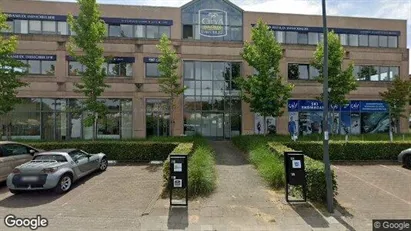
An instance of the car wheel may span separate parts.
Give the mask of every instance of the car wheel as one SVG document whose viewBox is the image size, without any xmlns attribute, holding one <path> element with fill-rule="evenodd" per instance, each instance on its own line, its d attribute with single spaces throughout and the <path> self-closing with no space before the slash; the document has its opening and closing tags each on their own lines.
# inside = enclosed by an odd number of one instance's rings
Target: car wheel
<svg viewBox="0 0 411 231">
<path fill-rule="evenodd" d="M 108 165 L 108 163 L 107 158 L 102 158 L 101 162 L 100 163 L 99 170 L 101 171 L 105 171 L 107 169 Z"/>
<path fill-rule="evenodd" d="M 404 157 L 404 166 L 407 168 L 411 168 L 411 155 L 408 155 Z"/>
<path fill-rule="evenodd" d="M 60 194 L 68 192 L 71 188 L 72 184 L 72 178 L 70 174 L 64 174 L 60 179 L 58 184 L 57 185 L 54 190 L 56 193 Z"/>
<path fill-rule="evenodd" d="M 17 190 L 9 189 L 9 191 L 13 194 L 19 194 L 23 191 Z"/>
</svg>

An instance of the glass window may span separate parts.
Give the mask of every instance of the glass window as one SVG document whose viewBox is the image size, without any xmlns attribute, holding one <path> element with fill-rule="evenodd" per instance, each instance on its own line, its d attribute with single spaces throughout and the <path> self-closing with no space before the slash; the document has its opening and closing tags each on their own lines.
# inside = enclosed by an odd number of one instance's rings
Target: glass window
<svg viewBox="0 0 411 231">
<path fill-rule="evenodd" d="M 298 33 L 298 44 L 308 44 L 308 33 Z"/>
<path fill-rule="evenodd" d="M 318 40 L 318 33 L 310 32 L 308 34 L 308 43 L 312 45 L 317 45 L 319 41 Z"/>
<path fill-rule="evenodd" d="M 396 36 L 388 36 L 388 47 L 393 48 L 397 48 L 398 45 L 397 44 L 398 37 Z"/>
<path fill-rule="evenodd" d="M 120 135 L 120 116 L 118 112 L 114 112 L 116 113 L 106 113 L 104 117 L 99 119 L 97 123 L 98 136 L 99 135 L 103 135 L 107 136 Z"/>
<path fill-rule="evenodd" d="M 131 63 L 126 63 L 126 76 L 130 77 L 128 76 L 133 76 L 133 69 L 132 71 L 133 67 L 133 64 Z"/>
<path fill-rule="evenodd" d="M 14 29 L 15 33 L 27 34 L 28 32 L 28 21 L 26 20 L 14 20 Z"/>
<path fill-rule="evenodd" d="M 345 46 L 348 45 L 348 35 L 346 34 L 340 34 L 339 36 L 341 45 Z"/>
<path fill-rule="evenodd" d="M 283 31 L 276 31 L 275 34 L 276 39 L 278 43 L 284 43 L 285 41 L 285 32 Z"/>
<path fill-rule="evenodd" d="M 193 39 L 193 25 L 183 25 L 183 39 Z"/>
<path fill-rule="evenodd" d="M 29 33 L 41 33 L 41 21 L 35 20 L 30 20 L 29 23 Z"/>
<path fill-rule="evenodd" d="M 121 29 L 121 36 L 124 37 L 132 38 L 133 36 L 133 25 L 120 25 Z"/>
<path fill-rule="evenodd" d="M 359 35 L 359 46 L 368 46 L 368 35 Z"/>
<path fill-rule="evenodd" d="M 350 34 L 349 37 L 349 45 L 352 46 L 358 46 L 358 35 L 352 34 Z"/>
<path fill-rule="evenodd" d="M 184 62 L 184 79 L 194 79 L 194 62 Z"/>
<path fill-rule="evenodd" d="M 168 38 L 169 36 L 170 38 L 170 26 L 159 26 L 159 37 L 160 37 L 164 34 L 166 34 Z"/>
<path fill-rule="evenodd" d="M 42 32 L 45 34 L 55 34 L 56 32 L 56 22 L 54 21 L 42 21 Z"/>
<path fill-rule="evenodd" d="M 379 36 L 379 47 L 388 47 L 388 36 Z"/>
<path fill-rule="evenodd" d="M 378 47 L 379 45 L 378 36 L 376 35 L 370 35 L 369 38 L 369 46 L 372 47 Z"/>
<path fill-rule="evenodd" d="M 143 25 L 135 25 L 135 36 L 138 38 L 144 38 L 145 36 L 145 26 Z"/>
<path fill-rule="evenodd" d="M 305 80 L 309 79 L 309 76 L 308 65 L 299 65 L 298 67 L 299 73 L 299 77 L 297 78 Z"/>
<path fill-rule="evenodd" d="M 123 36 L 121 34 L 121 30 L 120 25 L 109 25 L 109 36 L 112 37 L 119 37 Z"/>
<path fill-rule="evenodd" d="M 201 67 L 201 72 L 202 80 L 212 80 L 212 67 L 211 62 L 201 62 L 202 68 Z"/>
<path fill-rule="evenodd" d="M 4 28 L 3 27 L 2 32 L 7 33 L 12 33 L 13 31 L 13 21 L 6 21 L 6 23 L 8 27 L 9 28 Z"/>
<path fill-rule="evenodd" d="M 26 146 L 18 144 L 7 144 L 3 145 L 3 150 L 6 152 L 2 155 L 5 156 L 9 156 L 20 155 L 29 154 L 29 148 Z"/>
<path fill-rule="evenodd" d="M 322 33 L 318 33 L 319 35 L 319 42 L 323 43 L 324 39 L 324 34 Z"/>
<path fill-rule="evenodd" d="M 381 66 L 380 69 L 380 80 L 383 81 L 388 81 L 390 80 L 389 73 L 389 67 Z"/>
<path fill-rule="evenodd" d="M 159 77 L 160 75 L 158 68 L 158 63 L 146 63 L 146 77 Z"/>
<path fill-rule="evenodd" d="M 67 22 L 59 22 L 57 23 L 58 29 L 58 34 L 63 35 L 68 35 L 68 26 Z"/>
<path fill-rule="evenodd" d="M 299 69 L 298 64 L 289 64 L 288 67 L 288 79 L 293 80 L 297 80 L 299 77 Z"/>
<path fill-rule="evenodd" d="M 108 66 L 107 71 L 107 75 L 110 76 L 120 76 L 120 72 L 119 65 L 117 64 L 109 63 Z"/>
<path fill-rule="evenodd" d="M 297 44 L 298 40 L 298 32 L 293 32 L 287 31 L 286 34 L 286 43 L 289 44 Z"/>
<path fill-rule="evenodd" d="M 242 41 L 242 27 L 231 27 L 231 40 L 234 41 Z"/>
<path fill-rule="evenodd" d="M 391 67 L 390 68 L 390 80 L 392 80 L 399 76 L 399 67 L 395 67 L 393 66 Z"/>
<path fill-rule="evenodd" d="M 379 81 L 379 67 L 377 66 L 373 66 L 371 70 L 370 76 L 370 80 L 373 81 Z"/>
<path fill-rule="evenodd" d="M 54 75 L 55 73 L 55 63 L 57 62 L 53 61 L 42 61 L 42 74 L 45 75 Z"/>
<path fill-rule="evenodd" d="M 79 62 L 74 61 L 70 61 L 69 64 L 69 75 L 72 76 L 77 76 L 81 74 L 80 72 L 82 72 L 82 64 Z"/>
<path fill-rule="evenodd" d="M 41 74 L 40 61 L 38 60 L 28 60 L 29 68 L 29 74 Z"/>
<path fill-rule="evenodd" d="M 159 38 L 158 33 L 159 33 L 158 28 L 158 26 L 147 26 L 147 38 Z"/>
<path fill-rule="evenodd" d="M 314 79 L 318 77 L 320 73 L 319 74 L 319 69 L 318 71 L 315 67 L 311 66 L 309 67 L 310 69 L 310 79 Z"/>
</svg>

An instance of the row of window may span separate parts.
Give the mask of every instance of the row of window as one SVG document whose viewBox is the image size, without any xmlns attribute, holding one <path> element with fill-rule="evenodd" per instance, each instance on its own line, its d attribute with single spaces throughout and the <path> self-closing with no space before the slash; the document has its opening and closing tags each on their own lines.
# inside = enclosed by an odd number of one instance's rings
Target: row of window
<svg viewBox="0 0 411 231">
<path fill-rule="evenodd" d="M 362 81 L 391 81 L 397 76 L 399 76 L 399 66 L 377 66 L 365 65 L 363 66 L 354 66 L 354 74 L 357 80 Z M 307 64 L 288 64 L 288 79 L 293 80 L 313 80 L 319 76 L 319 71 L 311 65 Z"/>
<path fill-rule="evenodd" d="M 9 33 L 24 34 L 47 34 L 70 35 L 75 35 L 75 33 L 71 31 L 67 22 L 61 21 L 52 21 L 30 20 L 15 20 L 11 21 L 7 21 L 8 26 L 9 24 L 9 29 L 3 29 L 3 32 Z M 156 39 L 160 38 L 164 33 L 170 38 L 171 30 L 171 26 L 144 25 L 138 25 L 118 24 L 114 25 L 110 24 L 105 24 L 106 28 L 106 36 L 113 37 L 141 38 Z"/>
<path fill-rule="evenodd" d="M 370 47 L 381 47 L 398 48 L 398 36 L 373 35 L 369 35 L 347 34 L 338 34 L 340 41 L 343 46 Z M 323 41 L 323 33 L 309 32 L 279 31 L 275 31 L 275 35 L 277 42 L 282 43 L 288 44 L 292 44 L 317 45 L 318 43 Z"/>
<path fill-rule="evenodd" d="M 107 76 L 112 77 L 130 77 L 133 75 L 132 72 L 132 63 L 104 63 L 103 65 L 106 71 Z M 69 75 L 72 76 L 77 76 L 81 75 L 82 72 L 86 71 L 86 67 L 79 62 L 75 61 L 69 61 Z"/>
</svg>

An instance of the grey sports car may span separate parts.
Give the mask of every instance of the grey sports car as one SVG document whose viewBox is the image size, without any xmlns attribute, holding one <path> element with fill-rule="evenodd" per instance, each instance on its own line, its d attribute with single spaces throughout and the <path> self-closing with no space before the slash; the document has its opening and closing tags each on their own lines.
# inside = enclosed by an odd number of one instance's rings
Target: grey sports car
<svg viewBox="0 0 411 231">
<path fill-rule="evenodd" d="M 30 162 L 17 166 L 7 178 L 7 185 L 10 191 L 15 194 L 24 191 L 48 189 L 53 189 L 57 193 L 65 193 L 71 189 L 73 182 L 97 170 L 104 171 L 107 169 L 108 163 L 107 157 L 104 153 L 90 154 L 78 149 L 63 149 L 37 153 Z"/>
</svg>

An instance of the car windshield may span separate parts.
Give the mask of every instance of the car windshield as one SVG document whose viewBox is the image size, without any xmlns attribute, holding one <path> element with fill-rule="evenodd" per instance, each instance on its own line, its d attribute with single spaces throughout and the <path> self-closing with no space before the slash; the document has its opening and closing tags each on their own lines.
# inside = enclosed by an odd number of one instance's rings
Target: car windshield
<svg viewBox="0 0 411 231">
<path fill-rule="evenodd" d="M 52 161 L 63 162 L 67 162 L 67 160 L 64 156 L 60 155 L 37 155 L 39 156 L 35 156 L 33 160 L 36 161 Z"/>
</svg>

